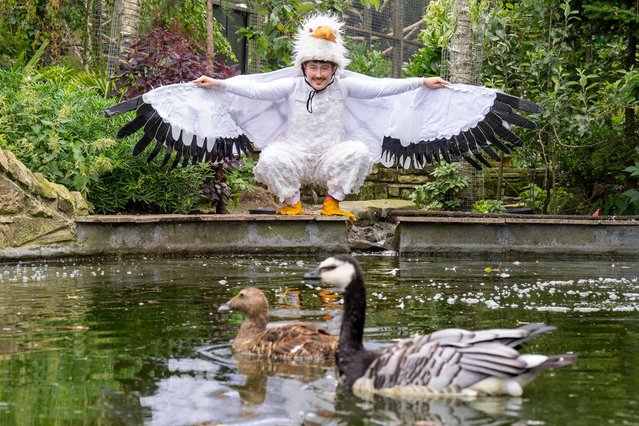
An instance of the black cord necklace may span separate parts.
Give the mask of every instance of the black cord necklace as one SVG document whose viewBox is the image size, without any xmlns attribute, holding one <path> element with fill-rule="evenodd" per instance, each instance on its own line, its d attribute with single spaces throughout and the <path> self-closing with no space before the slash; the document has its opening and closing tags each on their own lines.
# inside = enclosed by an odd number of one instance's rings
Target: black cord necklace
<svg viewBox="0 0 639 426">
<path fill-rule="evenodd" d="M 334 73 L 331 77 L 331 81 L 323 88 L 319 90 L 314 89 L 310 82 L 308 81 L 306 76 L 304 72 L 304 81 L 313 89 L 309 92 L 306 103 L 306 108 L 309 113 L 313 113 L 312 103 L 313 97 L 314 99 L 315 94 L 319 93 L 323 91 L 334 82 Z"/>
</svg>

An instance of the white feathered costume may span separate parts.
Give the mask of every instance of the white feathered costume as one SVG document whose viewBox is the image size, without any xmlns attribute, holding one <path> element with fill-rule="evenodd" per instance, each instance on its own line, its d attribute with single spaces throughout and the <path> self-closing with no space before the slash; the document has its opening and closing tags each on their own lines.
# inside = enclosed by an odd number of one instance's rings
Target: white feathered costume
<svg viewBox="0 0 639 426">
<path fill-rule="evenodd" d="M 154 140 L 158 141 L 149 156 L 149 162 L 165 147 L 164 165 L 169 161 L 174 150 L 173 164 L 204 161 L 215 161 L 252 150 L 251 143 L 262 151 L 255 169 L 256 178 L 282 201 L 291 204 L 299 195 L 300 186 L 307 183 L 323 184 L 335 199 L 341 200 L 348 193 L 357 193 L 375 161 L 389 166 L 397 162 L 403 167 L 423 167 L 426 163 L 466 160 L 479 169 L 481 163 L 488 164 L 482 152 L 497 160 L 501 159 L 493 148 L 509 153 L 512 147 L 521 145 L 521 140 L 509 130 L 510 123 L 534 129 L 535 123 L 513 112 L 513 108 L 533 112 L 540 111 L 536 104 L 486 87 L 454 84 L 441 89 L 425 89 L 420 78 L 398 79 L 378 79 L 345 70 L 348 62 L 340 31 L 342 24 L 332 16 L 318 15 L 307 20 L 299 31 L 295 43 L 295 66 L 268 73 L 236 76 L 223 81 L 220 90 L 202 89 L 191 83 L 175 84 L 161 87 L 107 109 L 104 114 L 110 116 L 136 109 L 137 116 L 118 132 L 118 137 L 124 137 L 144 128 L 144 134 L 134 149 L 134 156 L 140 153 Z M 337 64 L 332 84 L 318 93 L 305 80 L 301 64 L 309 60 L 323 60 Z M 332 29 L 333 38 L 318 38 L 319 28 Z"/>
</svg>

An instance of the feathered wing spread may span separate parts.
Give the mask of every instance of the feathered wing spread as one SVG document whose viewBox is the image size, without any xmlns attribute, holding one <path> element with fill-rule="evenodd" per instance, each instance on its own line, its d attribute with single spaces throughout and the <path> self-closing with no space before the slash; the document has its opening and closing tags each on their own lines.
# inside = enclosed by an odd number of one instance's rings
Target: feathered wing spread
<svg viewBox="0 0 639 426">
<path fill-rule="evenodd" d="M 385 351 L 371 364 L 363 376 L 355 383 L 354 390 L 361 393 L 416 394 L 458 394 L 470 389 L 478 393 L 520 395 L 523 387 L 539 372 L 547 369 L 560 367 L 574 363 L 577 357 L 572 353 L 555 356 L 520 354 L 516 348 L 522 343 L 537 335 L 552 331 L 555 327 L 550 327 L 543 324 L 530 324 L 516 329 L 499 329 L 475 331 L 456 329 L 447 329 L 405 340 Z"/>
<path fill-rule="evenodd" d="M 142 135 L 133 151 L 133 155 L 140 155 L 152 142 L 156 144 L 146 160 L 151 161 L 165 148 L 163 167 L 172 159 L 171 168 L 177 166 L 180 162 L 184 165 L 207 161 L 213 162 L 245 153 L 253 152 L 252 143 L 261 149 L 276 138 L 285 128 L 288 117 L 287 103 L 283 100 L 274 102 L 248 99 L 218 90 L 199 88 L 193 83 L 181 83 L 159 87 L 137 97 L 118 103 L 105 110 L 105 115 L 109 117 L 133 111 L 137 115 L 119 130 L 116 137 L 123 138 L 142 130 Z M 249 80 L 266 82 L 295 75 L 296 71 L 292 67 L 269 73 L 236 76 L 231 78 L 242 80 Z"/>
<path fill-rule="evenodd" d="M 523 145 L 522 140 L 510 129 L 513 125 L 532 129 L 537 126 L 534 122 L 516 112 L 518 110 L 533 113 L 540 112 L 540 107 L 535 103 L 486 87 L 461 84 L 452 84 L 442 89 L 418 89 L 401 94 L 369 100 L 348 98 L 346 102 L 346 130 L 348 138 L 361 140 L 367 144 L 376 162 L 389 166 L 397 163 L 404 168 L 414 167 L 421 168 L 428 164 L 444 161 L 453 162 L 463 159 L 478 169 L 482 168 L 481 164 L 491 166 L 484 155 L 500 162 L 500 157 L 496 150 L 510 153 L 512 148 Z M 343 78 L 371 78 L 347 71 Z"/>
<path fill-rule="evenodd" d="M 344 125 L 345 138 L 364 142 L 369 148 L 374 161 L 389 166 L 397 163 L 403 167 L 422 167 L 429 163 L 445 161 L 452 162 L 464 159 L 477 168 L 488 164 L 485 154 L 499 162 L 500 156 L 496 151 L 510 152 L 512 148 L 523 145 L 521 139 L 509 129 L 513 125 L 534 129 L 536 123 L 515 112 L 519 110 L 534 113 L 540 111 L 539 105 L 486 87 L 454 84 L 442 89 L 417 89 L 398 95 L 368 99 L 347 98 L 345 102 Z M 222 91 L 198 88 L 193 82 L 160 87 L 135 98 L 120 103 L 105 110 L 107 117 L 135 110 L 137 115 L 118 132 L 117 137 L 122 138 L 142 130 L 142 135 L 132 153 L 137 156 L 155 141 L 155 145 L 147 160 L 152 161 L 165 147 L 164 165 L 173 158 L 172 166 L 205 161 L 216 161 L 252 151 L 254 146 L 261 149 L 276 141 L 286 130 L 290 113 L 286 100 L 268 101 L 250 99 Z M 231 77 L 240 81 L 268 82 L 276 79 L 302 75 L 300 69 L 291 67 L 268 73 Z M 349 71 L 338 71 L 337 77 L 371 79 L 367 76 Z"/>
</svg>

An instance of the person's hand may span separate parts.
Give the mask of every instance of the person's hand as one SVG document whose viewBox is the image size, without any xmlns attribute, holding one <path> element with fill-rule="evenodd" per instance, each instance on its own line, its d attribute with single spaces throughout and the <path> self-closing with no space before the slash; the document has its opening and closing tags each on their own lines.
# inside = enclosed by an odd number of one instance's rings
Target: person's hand
<svg viewBox="0 0 639 426">
<path fill-rule="evenodd" d="M 191 82 L 195 83 L 198 87 L 203 88 L 207 88 L 207 89 L 219 87 L 222 81 L 214 79 L 210 77 L 203 75 L 196 79 Z"/>
<path fill-rule="evenodd" d="M 436 89 L 445 87 L 451 84 L 447 81 L 439 77 L 428 77 L 423 79 L 423 83 L 425 87 L 432 89 Z"/>
</svg>

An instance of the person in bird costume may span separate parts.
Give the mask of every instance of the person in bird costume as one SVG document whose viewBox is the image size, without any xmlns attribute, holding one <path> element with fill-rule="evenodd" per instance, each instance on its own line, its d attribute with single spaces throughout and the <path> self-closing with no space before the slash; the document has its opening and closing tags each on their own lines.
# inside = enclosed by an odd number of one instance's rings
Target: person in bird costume
<svg viewBox="0 0 639 426">
<path fill-rule="evenodd" d="M 340 209 L 339 204 L 348 194 L 357 193 L 376 162 L 389 166 L 398 163 L 403 167 L 422 167 L 427 163 L 465 160 L 480 169 L 480 163 L 489 165 L 482 152 L 499 161 L 495 148 L 506 153 L 523 142 L 509 129 L 511 124 L 534 128 L 535 123 L 515 113 L 514 108 L 536 113 L 540 110 L 536 104 L 486 87 L 450 83 L 438 77 L 420 78 L 374 78 L 346 70 L 349 62 L 341 33 L 343 23 L 333 16 L 321 14 L 308 18 L 299 30 L 294 45 L 294 66 L 273 72 L 240 76 L 219 80 L 203 76 L 189 83 L 163 86 L 107 109 L 107 117 L 136 109 L 137 115 L 118 132 L 118 137 L 124 137 L 144 128 L 144 134 L 133 150 L 138 155 L 155 139 L 156 145 L 149 157 L 153 160 L 162 148 L 166 149 L 164 163 L 175 153 L 173 164 L 216 160 L 253 151 L 251 144 L 262 150 L 253 174 L 284 204 L 276 213 L 286 215 L 303 215 L 299 189 L 305 184 L 317 184 L 328 188 L 321 210 L 321 215 L 338 215 L 355 219 L 353 214 Z"/>
</svg>

